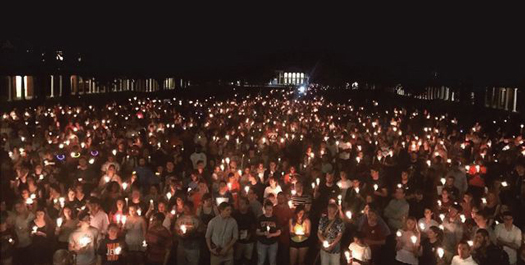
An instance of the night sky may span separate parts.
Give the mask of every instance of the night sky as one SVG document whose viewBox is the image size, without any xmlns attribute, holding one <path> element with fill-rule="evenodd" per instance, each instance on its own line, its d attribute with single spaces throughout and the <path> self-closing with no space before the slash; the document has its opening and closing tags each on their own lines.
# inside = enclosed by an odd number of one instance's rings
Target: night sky
<svg viewBox="0 0 525 265">
<path fill-rule="evenodd" d="M 349 71 L 372 73 L 366 76 L 385 76 L 406 79 L 431 76 L 436 73 L 445 79 L 460 80 L 476 83 L 524 83 L 525 71 L 525 43 L 523 39 L 523 25 L 512 14 L 467 16 L 461 12 L 441 14 L 423 12 L 415 13 L 387 11 L 362 12 L 350 9 L 319 7 L 292 9 L 288 5 L 287 9 L 278 7 L 244 9 L 211 7 L 206 11 L 197 8 L 189 9 L 136 9 L 132 12 L 114 10 L 80 15 L 70 14 L 50 22 L 36 23 L 26 27 L 7 27 L 0 35 L 0 39 L 18 38 L 38 47 L 55 47 L 68 51 L 78 51 L 100 69 L 111 71 L 155 73 L 160 72 L 169 72 L 216 77 L 255 72 L 261 69 L 272 69 L 297 65 L 312 68 L 316 65 L 337 68 L 342 73 Z"/>
</svg>

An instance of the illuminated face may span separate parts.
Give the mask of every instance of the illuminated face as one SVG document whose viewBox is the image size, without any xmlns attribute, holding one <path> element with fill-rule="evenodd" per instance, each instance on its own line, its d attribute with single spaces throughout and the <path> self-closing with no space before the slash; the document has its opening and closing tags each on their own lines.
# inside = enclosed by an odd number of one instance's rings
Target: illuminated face
<svg viewBox="0 0 525 265">
<path fill-rule="evenodd" d="M 470 257 L 470 248 L 468 244 L 459 244 L 458 247 L 458 253 L 462 260 L 463 259 L 468 259 L 466 258 Z"/>
<path fill-rule="evenodd" d="M 118 228 L 113 226 L 108 230 L 108 234 L 110 238 L 116 238 L 118 233 Z"/>
<path fill-rule="evenodd" d="M 44 218 L 45 214 L 43 211 L 37 211 L 36 214 L 36 218 L 40 220 L 42 220 Z"/>
<path fill-rule="evenodd" d="M 64 216 L 70 217 L 72 212 L 71 213 L 71 209 L 67 207 L 63 209 L 63 212 Z"/>
<path fill-rule="evenodd" d="M 411 219 L 407 219 L 407 227 L 409 230 L 413 230 L 415 227 L 416 223 L 415 221 Z"/>
<path fill-rule="evenodd" d="M 135 206 L 131 206 L 130 205 L 129 210 L 130 215 L 135 216 L 137 214 L 137 210 Z"/>
</svg>

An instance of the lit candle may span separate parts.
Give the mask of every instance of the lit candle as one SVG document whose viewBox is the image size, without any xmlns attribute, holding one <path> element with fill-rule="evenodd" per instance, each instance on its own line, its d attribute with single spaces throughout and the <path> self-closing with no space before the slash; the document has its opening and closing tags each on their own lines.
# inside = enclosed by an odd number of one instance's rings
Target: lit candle
<svg viewBox="0 0 525 265">
<path fill-rule="evenodd" d="M 357 188 L 356 186 L 355 191 L 358 195 L 360 191 L 359 187 L 358 186 Z"/>
<path fill-rule="evenodd" d="M 171 192 L 167 192 L 166 197 L 169 201 L 170 200 L 172 196 Z"/>
<path fill-rule="evenodd" d="M 148 245 L 146 241 L 147 240 L 143 240 L 142 245 L 143 247 L 147 247 Z"/>
<path fill-rule="evenodd" d="M 63 218 L 59 217 L 56 222 L 57 222 L 57 227 L 61 227 L 63 222 Z"/>
<path fill-rule="evenodd" d="M 414 244 L 416 244 L 417 240 L 417 238 L 414 234 L 412 237 L 411 235 L 411 242 Z"/>
<path fill-rule="evenodd" d="M 122 218 L 121 214 L 116 214 L 116 222 L 119 223 L 121 222 L 121 216 Z"/>
<path fill-rule="evenodd" d="M 445 218 L 445 214 L 440 214 L 439 217 L 441 220 L 442 222 Z"/>
<path fill-rule="evenodd" d="M 350 211 L 346 211 L 346 213 L 345 214 L 348 219 L 352 219 L 352 212 Z"/>
<path fill-rule="evenodd" d="M 349 251 L 345 251 L 345 256 L 348 264 L 349 262 L 350 264 L 351 256 L 351 252 Z"/>
<path fill-rule="evenodd" d="M 373 187 L 374 185 L 374 190 L 377 191 L 378 189 L 378 184 L 374 184 Z"/>
<path fill-rule="evenodd" d="M 37 226 L 33 226 L 32 229 L 32 234 L 35 234 L 37 232 L 38 228 Z"/>
<path fill-rule="evenodd" d="M 128 184 L 129 183 L 126 182 L 122 183 L 122 186 L 123 190 L 126 190 L 128 186 Z"/>
<path fill-rule="evenodd" d="M 446 180 L 445 178 L 441 178 L 440 180 L 443 186 L 444 184 L 445 186 Z"/>
<path fill-rule="evenodd" d="M 463 213 L 462 215 L 461 213 L 460 218 L 463 224 L 464 222 L 465 224 L 466 218 L 464 214 Z"/>
<path fill-rule="evenodd" d="M 438 258 L 439 257 L 440 259 L 443 258 L 444 254 L 444 249 L 440 247 L 437 249 Z"/>
<path fill-rule="evenodd" d="M 91 239 L 89 237 L 85 236 L 83 236 L 79 241 L 81 247 L 85 247 L 89 244 L 91 243 Z"/>
<path fill-rule="evenodd" d="M 420 223 L 419 225 L 421 230 L 425 230 L 425 224 L 424 223 Z"/>
<path fill-rule="evenodd" d="M 140 217 L 142 212 L 141 210 L 140 207 L 137 211 L 137 213 Z"/>
<path fill-rule="evenodd" d="M 270 232 L 270 226 L 266 226 L 267 233 L 268 232 Z"/>
<path fill-rule="evenodd" d="M 295 234 L 301 236 L 305 234 L 304 231 L 305 230 L 301 227 L 296 227 L 295 230 Z"/>
<path fill-rule="evenodd" d="M 320 179 L 318 178 L 316 178 L 316 185 L 319 185 L 320 183 Z"/>
<path fill-rule="evenodd" d="M 26 204 L 31 205 L 29 204 L 33 204 L 33 199 L 31 198 L 27 198 L 26 200 Z"/>
<path fill-rule="evenodd" d="M 245 189 L 245 193 L 248 193 L 250 189 L 250 187 L 249 186 L 245 186 L 244 191 Z M 292 195 L 293 195 L 293 194 L 292 193 Z"/>
<path fill-rule="evenodd" d="M 473 242 L 474 241 L 470 240 L 466 242 L 468 243 L 468 245 L 472 247 L 473 246 Z"/>
<path fill-rule="evenodd" d="M 185 226 L 184 224 L 180 226 L 180 229 L 183 234 L 185 234 L 187 230 L 186 224 Z"/>
<path fill-rule="evenodd" d="M 232 183 L 227 183 L 228 188 L 231 192 L 232 188 Z"/>
<path fill-rule="evenodd" d="M 127 220 L 127 216 L 123 215 L 121 218 L 121 221 L 124 226 Z"/>
<path fill-rule="evenodd" d="M 330 245 L 328 241 L 326 240 L 324 241 L 323 242 L 323 246 L 324 248 L 328 248 Z"/>
<path fill-rule="evenodd" d="M 338 195 L 337 199 L 338 197 L 338 201 L 339 205 L 341 205 L 342 199 L 342 195 Z"/>
<path fill-rule="evenodd" d="M 482 199 L 482 203 L 485 204 L 487 204 L 487 199 L 483 197 Z"/>
<path fill-rule="evenodd" d="M 119 246 L 115 248 L 114 252 L 116 255 L 120 255 L 122 250 L 123 249 Z"/>
<path fill-rule="evenodd" d="M 402 235 L 401 229 L 400 231 L 399 229 L 396 233 L 397 238 L 398 237 L 401 237 Z"/>
<path fill-rule="evenodd" d="M 509 184 L 505 181 L 504 181 L 500 184 L 504 187 L 507 187 L 508 185 Z"/>
</svg>

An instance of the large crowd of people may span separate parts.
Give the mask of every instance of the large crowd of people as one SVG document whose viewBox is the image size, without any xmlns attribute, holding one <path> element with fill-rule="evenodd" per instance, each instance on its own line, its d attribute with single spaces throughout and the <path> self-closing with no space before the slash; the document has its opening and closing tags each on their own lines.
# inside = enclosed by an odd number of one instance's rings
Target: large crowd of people
<svg viewBox="0 0 525 265">
<path fill-rule="evenodd" d="M 316 94 L 304 99 L 283 90 L 274 90 L 265 95 L 256 94 L 219 99 L 165 99 L 131 98 L 125 103 L 39 106 L 9 110 L 0 117 L 1 151 L 1 264 L 176 264 L 180 265 L 217 264 L 298 264 L 525 264 L 525 247 L 521 229 L 525 223 L 525 151 L 522 138 L 523 124 L 515 136 L 504 130 L 488 130 L 489 124 L 464 125 L 448 114 L 433 114 L 423 109 L 387 108 L 375 101 L 365 106 L 359 102 L 334 103 Z"/>
</svg>

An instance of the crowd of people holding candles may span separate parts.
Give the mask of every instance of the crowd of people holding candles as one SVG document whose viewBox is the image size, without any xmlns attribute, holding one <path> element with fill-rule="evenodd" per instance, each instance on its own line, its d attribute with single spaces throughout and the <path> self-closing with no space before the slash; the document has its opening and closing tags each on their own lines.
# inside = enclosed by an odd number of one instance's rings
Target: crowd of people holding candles
<svg viewBox="0 0 525 265">
<path fill-rule="evenodd" d="M 307 98 L 296 98 L 293 92 L 273 90 L 267 95 L 250 94 L 220 99 L 168 99 L 130 98 L 124 103 L 40 106 L 14 109 L 1 114 L 1 264 L 176 264 L 180 265 L 217 264 L 461 264 L 525 264 L 525 250 L 521 228 L 525 223 L 525 149 L 522 124 L 512 131 L 493 129 L 512 121 L 495 120 L 492 124 L 478 123 L 465 125 L 449 114 L 433 114 L 424 109 L 383 107 L 380 103 L 362 104 L 358 102 L 335 103 L 315 94 Z"/>
</svg>

